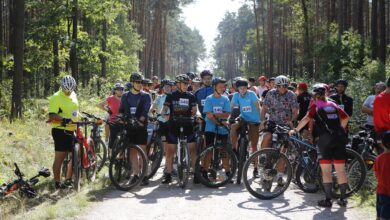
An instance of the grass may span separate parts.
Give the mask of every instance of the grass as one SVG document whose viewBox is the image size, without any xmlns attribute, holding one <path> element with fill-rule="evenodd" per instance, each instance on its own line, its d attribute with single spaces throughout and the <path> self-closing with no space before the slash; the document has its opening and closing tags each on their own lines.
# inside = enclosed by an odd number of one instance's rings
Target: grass
<svg viewBox="0 0 390 220">
<path fill-rule="evenodd" d="M 351 199 L 358 205 L 358 207 L 362 209 L 365 214 L 366 212 L 369 216 L 369 219 L 375 219 L 376 217 L 376 179 L 374 174 L 371 169 L 371 171 L 368 171 L 365 183 L 360 191 L 354 195 L 353 195 Z"/>
<path fill-rule="evenodd" d="M 31 109 L 27 109 L 24 114 L 24 119 L 10 123 L 6 120 L 0 120 L 0 184 L 9 182 L 15 179 L 13 162 L 16 162 L 26 178 L 34 176 L 43 167 L 51 169 L 54 158 L 54 147 L 51 135 L 51 126 L 46 123 L 48 103 L 47 100 L 32 100 Z M 80 193 L 68 192 L 56 193 L 54 189 L 54 184 L 53 177 L 41 178 L 36 187 L 39 195 L 37 198 L 29 199 L 21 198 L 17 192 L 15 192 L 0 201 L 0 219 L 62 219 L 71 218 L 79 213 L 92 202 L 96 200 L 96 192 L 104 193 L 108 185 L 107 177 L 102 175 L 108 171 L 105 167 L 100 173 L 96 182 L 92 184 L 83 185 L 82 190 Z M 97 98 L 80 99 L 80 110 L 89 112 L 100 115 L 103 113 L 95 107 L 100 100 Z"/>
</svg>

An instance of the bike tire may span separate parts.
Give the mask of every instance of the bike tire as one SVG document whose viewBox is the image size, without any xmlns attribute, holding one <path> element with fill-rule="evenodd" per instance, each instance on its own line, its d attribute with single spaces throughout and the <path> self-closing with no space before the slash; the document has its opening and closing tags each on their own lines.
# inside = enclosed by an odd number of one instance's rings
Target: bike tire
<svg viewBox="0 0 390 220">
<path fill-rule="evenodd" d="M 367 171 L 365 163 L 363 159 L 360 154 L 359 154 L 355 151 L 349 148 L 346 148 L 347 164 L 346 168 L 347 168 L 346 172 L 348 176 L 348 186 L 349 186 L 345 197 L 349 197 L 353 194 L 360 190 L 364 183 L 367 173 Z M 357 169 L 359 169 L 361 173 L 358 181 L 350 182 L 350 176 L 356 176 L 351 174 L 353 170 L 351 170 L 351 167 L 355 169 L 357 165 Z M 333 183 L 332 194 L 333 198 L 340 198 L 340 193 L 338 190 L 338 186 L 337 182 L 333 181 Z M 322 182 L 322 174 L 321 169 L 318 169 L 320 185 L 321 189 L 324 190 Z"/>
<path fill-rule="evenodd" d="M 298 165 L 297 163 L 297 168 L 295 173 L 295 177 L 296 185 L 303 191 L 307 193 L 317 193 L 320 188 L 319 184 L 318 183 L 318 179 L 317 175 L 318 165 L 310 168 L 307 165 L 306 167 L 300 163 Z"/>
<path fill-rule="evenodd" d="M 151 179 L 157 172 L 161 165 L 164 154 L 164 147 L 161 138 L 156 138 L 155 140 L 148 145 L 146 149 L 147 149 L 148 157 L 148 163 L 149 163 L 148 167 L 150 167 L 150 171 L 146 177 L 147 179 Z"/>
<path fill-rule="evenodd" d="M 142 148 L 136 145 L 124 146 L 124 141 L 117 142 L 119 148 L 116 149 L 116 153 L 114 151 L 110 160 L 109 169 L 109 176 L 112 183 L 116 189 L 123 191 L 128 191 L 139 185 L 143 179 L 147 171 L 147 157 Z M 137 156 L 138 161 L 142 160 L 141 164 L 142 166 L 139 174 L 138 175 L 138 180 L 133 173 L 132 164 L 130 153 L 133 150 L 135 150 Z M 126 182 L 122 183 L 119 181 L 123 180 Z M 122 173 L 123 170 L 126 173 Z"/>
<path fill-rule="evenodd" d="M 107 147 L 104 142 L 100 139 L 97 139 L 95 143 L 94 141 L 95 152 L 97 157 L 97 172 L 100 172 L 104 166 L 107 160 Z"/>
<path fill-rule="evenodd" d="M 98 171 L 97 157 L 96 153 L 94 156 L 93 149 L 88 149 L 87 153 L 88 163 L 89 165 L 87 169 L 85 169 L 86 177 L 89 182 L 93 182 L 96 180 L 96 176 Z"/>
<path fill-rule="evenodd" d="M 243 181 L 245 186 L 249 193 L 255 197 L 260 199 L 269 200 L 275 198 L 279 196 L 286 191 L 290 184 L 292 179 L 292 169 L 290 161 L 288 159 L 285 154 L 279 152 L 278 150 L 274 149 L 263 149 L 258 151 L 251 155 L 245 163 L 243 170 Z M 277 155 L 279 156 L 275 158 L 277 161 L 282 158 L 285 162 L 286 175 L 287 175 L 286 181 L 283 186 L 284 187 L 279 187 L 280 189 L 279 191 L 271 193 L 271 192 L 266 194 L 260 192 L 256 189 L 252 187 L 251 183 L 253 183 L 249 181 L 248 172 L 248 170 L 251 164 L 253 164 L 256 159 L 260 158 L 260 155 L 267 155 L 270 157 L 273 155 Z M 261 173 L 259 173 L 259 175 L 264 175 Z M 259 164 L 261 164 L 260 162 L 259 160 Z"/>
<path fill-rule="evenodd" d="M 186 142 L 182 142 L 179 154 L 180 152 L 180 162 L 179 160 L 177 165 L 178 169 L 178 174 L 179 180 L 178 182 L 180 187 L 184 189 L 188 183 L 190 172 L 189 151 L 188 153 L 187 143 Z"/>
<path fill-rule="evenodd" d="M 237 159 L 233 151 L 223 146 L 212 146 L 207 148 L 203 151 L 200 154 L 197 158 L 195 166 L 195 174 L 200 182 L 204 185 L 211 188 L 216 188 L 221 187 L 231 182 L 235 174 L 237 166 Z M 214 150 L 215 151 L 220 152 L 225 151 L 225 152 L 228 157 L 229 162 L 230 160 L 230 173 L 223 181 L 219 182 L 214 182 L 210 181 L 207 179 L 205 179 L 201 173 L 202 161 L 204 161 L 204 157 L 210 153 L 213 155 Z M 214 160 L 214 158 L 211 159 L 211 164 L 213 164 Z"/>
<path fill-rule="evenodd" d="M 76 143 L 74 146 L 74 149 L 72 153 L 72 162 L 73 176 L 73 180 L 74 188 L 77 192 L 80 191 L 81 185 L 81 173 L 82 169 L 81 160 L 81 148 L 80 144 Z"/>
<path fill-rule="evenodd" d="M 245 139 L 244 138 L 240 138 L 239 141 L 239 153 L 238 164 L 238 168 L 236 180 L 236 184 L 241 184 L 242 175 L 244 164 L 245 164 L 246 156 L 247 147 L 245 143 Z"/>
</svg>

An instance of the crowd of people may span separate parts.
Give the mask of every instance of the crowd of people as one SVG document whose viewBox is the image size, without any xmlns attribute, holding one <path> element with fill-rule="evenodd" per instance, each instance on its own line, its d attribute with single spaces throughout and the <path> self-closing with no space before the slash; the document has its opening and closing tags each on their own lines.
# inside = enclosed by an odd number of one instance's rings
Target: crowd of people
<svg viewBox="0 0 390 220">
<path fill-rule="evenodd" d="M 191 72 L 176 76 L 174 80 L 160 79 L 155 76 L 150 80 L 137 73 L 131 74 L 129 82 L 124 84 L 120 81 L 115 82 L 111 95 L 97 106 L 107 113 L 108 120 L 113 120 L 118 115 L 125 115 L 135 118 L 140 128 L 128 134 L 133 143 L 145 148 L 148 135 L 147 131 L 148 117 L 156 116 L 164 128 L 165 168 L 162 184 L 172 183 L 173 162 L 178 136 L 178 128 L 175 124 L 174 117 L 189 117 L 200 116 L 205 120 L 201 121 L 205 139 L 205 146 L 212 145 L 215 136 L 224 143 L 231 142 L 233 150 L 237 150 L 237 130 L 243 125 L 237 117 L 249 123 L 249 138 L 251 152 L 270 147 L 273 132 L 272 123 L 291 127 L 290 135 L 300 133 L 302 137 L 317 145 L 320 165 L 322 170 L 325 199 L 318 201 L 318 206 L 331 207 L 332 163 L 336 169 L 341 196 L 337 203 L 341 206 L 347 206 L 346 192 L 348 185 L 345 171 L 346 147 L 348 140 L 348 122 L 353 114 L 354 101 L 347 93 L 348 81 L 341 79 L 332 84 L 316 83 L 310 86 L 305 82 L 292 82 L 288 77 L 281 75 L 267 79 L 264 75 L 257 79 L 253 78 L 238 77 L 228 80 L 221 77 L 215 77 L 210 70 L 204 70 L 198 75 Z M 377 201 L 378 218 L 390 218 L 390 102 L 390 77 L 386 83 L 380 82 L 375 85 L 375 95 L 368 96 L 360 110 L 367 115 L 367 125 L 375 131 L 376 138 L 384 153 L 379 155 L 375 164 L 375 170 L 378 181 L 377 194 Z M 65 182 L 60 181 L 61 164 L 65 156 L 72 148 L 71 136 L 67 135 L 73 132 L 75 128 L 67 123 L 77 120 L 78 112 L 78 101 L 75 93 L 76 81 L 70 76 L 65 76 L 61 82 L 61 89 L 50 98 L 49 109 L 49 118 L 63 123 L 53 124 L 52 134 L 55 145 L 55 157 L 53 168 L 56 189 L 71 187 L 71 173 L 68 173 Z M 184 132 L 190 149 L 191 161 L 195 161 L 197 152 L 192 125 L 184 126 Z M 109 124 L 106 130 L 106 139 L 110 148 L 119 129 Z M 278 175 L 278 184 L 283 185 L 283 175 Z M 263 136 L 259 144 L 259 132 L 263 130 Z M 144 179 L 141 185 L 148 185 L 148 180 Z M 230 129 L 230 138 L 227 134 L 226 126 Z M 254 177 L 258 175 L 256 167 L 253 172 Z M 194 177 L 194 184 L 199 181 Z"/>
</svg>

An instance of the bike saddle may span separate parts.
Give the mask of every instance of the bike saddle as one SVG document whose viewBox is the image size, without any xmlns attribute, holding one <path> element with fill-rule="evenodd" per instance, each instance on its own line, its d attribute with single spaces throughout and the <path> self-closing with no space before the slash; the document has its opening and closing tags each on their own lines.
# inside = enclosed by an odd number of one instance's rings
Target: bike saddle
<svg viewBox="0 0 390 220">
<path fill-rule="evenodd" d="M 43 168 L 39 171 L 39 175 L 45 177 L 46 178 L 50 176 L 51 174 L 49 169 L 47 168 Z"/>
</svg>

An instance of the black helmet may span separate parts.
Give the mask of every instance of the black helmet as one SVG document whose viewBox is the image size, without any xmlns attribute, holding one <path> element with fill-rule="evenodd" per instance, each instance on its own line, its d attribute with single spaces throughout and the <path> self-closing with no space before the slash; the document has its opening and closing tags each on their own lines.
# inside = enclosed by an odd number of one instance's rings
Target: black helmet
<svg viewBox="0 0 390 220">
<path fill-rule="evenodd" d="M 336 81 L 335 84 L 336 86 L 340 84 L 344 86 L 344 87 L 348 87 L 348 84 L 347 80 L 341 79 L 340 79 Z"/>
<path fill-rule="evenodd" d="M 192 72 L 187 72 L 186 75 L 191 79 L 189 80 L 193 80 L 196 76 L 196 74 Z"/>
<path fill-rule="evenodd" d="M 142 84 L 146 84 L 150 85 L 153 84 L 151 80 L 147 78 L 145 78 L 144 80 L 143 78 Z"/>
<path fill-rule="evenodd" d="M 125 84 L 125 90 L 129 91 L 132 87 L 131 83 L 129 82 Z"/>
<path fill-rule="evenodd" d="M 141 74 L 137 73 L 132 73 L 130 77 L 130 82 L 138 81 L 142 81 L 143 80 L 143 76 Z"/>
<path fill-rule="evenodd" d="M 191 81 L 195 83 L 200 83 L 201 81 L 202 80 L 198 77 L 196 77 Z"/>
<path fill-rule="evenodd" d="M 256 81 L 254 77 L 249 77 L 248 81 L 253 83 L 257 82 Z"/>
<path fill-rule="evenodd" d="M 175 79 L 176 83 L 185 82 L 189 82 L 190 80 L 190 78 L 185 74 L 181 74 L 177 76 L 176 77 Z"/>
<path fill-rule="evenodd" d="M 213 75 L 210 70 L 203 70 L 200 74 L 200 75 L 202 79 L 206 76 L 211 76 L 212 78 Z"/>
<path fill-rule="evenodd" d="M 312 88 L 312 93 L 315 95 L 321 95 L 319 96 L 325 95 L 326 87 L 326 85 L 322 83 L 317 83 L 313 85 Z"/>
<path fill-rule="evenodd" d="M 212 84 L 213 86 L 217 85 L 219 83 L 226 83 L 227 82 L 226 79 L 225 79 L 221 77 L 215 77 L 214 79 L 213 77 Z"/>
<path fill-rule="evenodd" d="M 236 82 L 243 77 L 235 77 L 234 79 L 233 77 L 232 84 L 232 85 L 236 85 Z"/>
<path fill-rule="evenodd" d="M 161 88 L 165 86 L 165 85 L 169 85 L 172 86 L 174 84 L 171 80 L 167 79 L 165 79 L 161 81 Z"/>
<path fill-rule="evenodd" d="M 119 89 L 124 89 L 124 85 L 121 83 L 116 83 L 113 88 L 114 90 Z"/>
<path fill-rule="evenodd" d="M 237 88 L 243 86 L 248 87 L 248 81 L 246 79 L 242 78 L 238 79 L 236 82 L 236 86 Z"/>
</svg>

